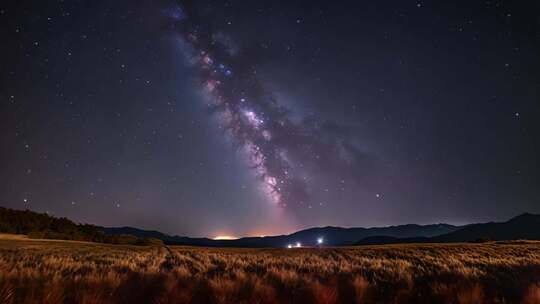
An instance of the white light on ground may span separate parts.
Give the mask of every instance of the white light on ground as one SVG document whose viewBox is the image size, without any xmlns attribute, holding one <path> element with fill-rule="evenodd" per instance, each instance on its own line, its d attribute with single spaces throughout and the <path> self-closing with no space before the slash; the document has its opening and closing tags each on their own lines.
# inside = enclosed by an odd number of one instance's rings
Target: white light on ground
<svg viewBox="0 0 540 304">
<path fill-rule="evenodd" d="M 317 240 L 317 244 L 319 244 L 319 245 L 323 244 L 324 240 L 322 237 L 319 237 Z"/>
<path fill-rule="evenodd" d="M 303 245 L 299 242 L 297 242 L 295 246 L 297 248 L 303 247 L 301 246 Z"/>
</svg>

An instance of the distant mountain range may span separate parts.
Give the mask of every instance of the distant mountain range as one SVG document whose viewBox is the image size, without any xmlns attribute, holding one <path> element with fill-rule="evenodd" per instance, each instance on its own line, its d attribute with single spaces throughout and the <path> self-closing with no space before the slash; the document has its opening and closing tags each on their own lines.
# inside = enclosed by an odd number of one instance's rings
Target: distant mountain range
<svg viewBox="0 0 540 304">
<path fill-rule="evenodd" d="M 162 239 L 167 244 L 216 247 L 251 247 L 255 248 L 268 247 L 285 247 L 289 245 L 295 246 L 298 242 L 302 246 L 318 246 L 317 240 L 321 238 L 325 246 L 339 246 L 408 243 L 423 243 L 476 242 L 491 240 L 514 240 L 519 239 L 540 240 L 540 215 L 526 213 L 513 218 L 506 222 L 494 222 L 457 226 L 445 224 L 419 225 L 412 224 L 386 227 L 366 228 L 352 228 L 330 227 L 312 228 L 285 235 L 261 237 L 247 237 L 234 240 L 215 240 L 207 238 L 195 238 L 167 235 L 160 232 L 144 230 L 130 227 L 114 228 L 103 228 L 104 233 L 110 235 L 129 234 L 141 237 Z"/>
<path fill-rule="evenodd" d="M 251 247 L 255 248 L 270 247 L 286 247 L 288 244 L 293 246 L 299 243 L 303 246 L 314 246 L 318 245 L 317 240 L 322 239 L 324 245 L 331 246 L 342 246 L 351 245 L 362 239 L 367 237 L 385 235 L 397 238 L 422 237 L 431 237 L 449 233 L 460 229 L 460 227 L 446 224 L 420 225 L 409 224 L 405 225 L 376 228 L 348 228 L 332 227 L 312 228 L 300 231 L 287 235 L 260 237 L 246 237 L 233 240 L 215 240 L 207 238 L 193 238 L 181 236 L 172 236 L 156 231 L 143 230 L 131 227 L 111 228 L 102 228 L 104 233 L 110 235 L 117 235 L 128 234 L 141 237 L 162 239 L 167 244 L 183 245 L 217 247 Z"/>
<path fill-rule="evenodd" d="M 308 247 L 321 245 L 319 241 L 325 246 L 342 246 L 405 243 L 429 243 L 474 242 L 524 239 L 533 240 L 540 240 L 540 215 L 526 213 L 513 218 L 505 222 L 494 222 L 456 226 L 445 224 L 419 225 L 412 224 L 386 227 L 364 228 L 356 228 L 326 227 L 305 229 L 291 234 L 265 237 L 248 237 L 232 240 L 215 240 L 207 238 L 194 238 L 183 236 L 171 236 L 158 231 L 146 230 L 130 227 L 109 228 L 75 223 L 65 218 L 56 218 L 46 214 L 42 214 L 27 210 L 14 210 L 0 207 L 0 232 L 26 234 L 35 238 L 51 238 L 92 241 L 97 242 L 131 244 L 159 244 L 159 239 L 167 244 L 179 245 L 215 247 L 249 247 L 256 248 L 297 246 Z"/>
<path fill-rule="evenodd" d="M 448 233 L 430 237 L 406 237 L 402 238 L 386 235 L 373 236 L 362 239 L 354 244 L 356 245 L 368 245 L 381 244 L 404 243 L 440 243 L 463 242 L 474 242 L 512 240 L 522 239 L 533 240 L 540 240 L 540 215 L 525 213 L 509 220 L 505 222 L 493 222 L 467 225 Z"/>
</svg>

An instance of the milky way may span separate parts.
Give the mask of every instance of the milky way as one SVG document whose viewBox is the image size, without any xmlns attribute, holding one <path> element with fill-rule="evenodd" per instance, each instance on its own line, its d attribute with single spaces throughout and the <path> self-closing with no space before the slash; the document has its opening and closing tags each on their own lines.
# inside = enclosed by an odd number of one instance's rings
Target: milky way
<svg viewBox="0 0 540 304">
<path fill-rule="evenodd" d="M 28 1 L 6 0 L 0 6 L 1 35 L 0 102 L 0 207 L 46 212 L 80 222 L 108 226 L 128 226 L 194 236 L 276 234 L 316 226 L 383 226 L 400 224 L 446 222 L 454 224 L 504 220 L 523 212 L 540 213 L 539 104 L 540 48 L 537 1 L 392 1 L 160 0 Z"/>
<path fill-rule="evenodd" d="M 310 206 L 310 173 L 331 175 L 333 169 L 355 177 L 363 154 L 351 141 L 350 130 L 331 122 L 318 120 L 315 116 L 307 117 L 296 121 L 292 118 L 291 111 L 279 103 L 271 92 L 266 89 L 258 74 L 258 59 L 255 54 L 235 44 L 232 38 L 218 30 L 212 29 L 197 18 L 180 13 L 173 13 L 179 22 L 177 26 L 184 48 L 184 53 L 199 73 L 202 88 L 209 97 L 209 107 L 212 113 L 219 116 L 220 123 L 239 148 L 246 151 L 251 165 L 255 171 L 265 192 L 273 203 L 279 206 L 294 209 Z"/>
</svg>

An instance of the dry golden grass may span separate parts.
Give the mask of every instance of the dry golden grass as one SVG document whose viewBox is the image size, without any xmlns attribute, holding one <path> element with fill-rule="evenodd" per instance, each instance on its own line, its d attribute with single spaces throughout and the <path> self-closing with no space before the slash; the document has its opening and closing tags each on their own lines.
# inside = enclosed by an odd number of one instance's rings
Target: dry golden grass
<svg viewBox="0 0 540 304">
<path fill-rule="evenodd" d="M 517 242 L 474 244 L 420 244 L 314 249 L 224 249 L 177 247 L 140 247 L 75 242 L 30 240 L 20 237 L 0 235 L 0 303 L 540 303 L 540 242 Z"/>
</svg>

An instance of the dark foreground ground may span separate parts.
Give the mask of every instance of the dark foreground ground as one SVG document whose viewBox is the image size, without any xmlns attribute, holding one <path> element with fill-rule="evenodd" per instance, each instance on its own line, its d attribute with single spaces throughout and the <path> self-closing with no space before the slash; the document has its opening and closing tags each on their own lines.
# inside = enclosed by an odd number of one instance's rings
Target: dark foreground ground
<svg viewBox="0 0 540 304">
<path fill-rule="evenodd" d="M 20 236 L 0 235 L 0 303 L 540 303 L 540 242 L 506 242 L 475 244 L 419 244 L 376 246 L 351 248 L 291 249 L 216 249 L 177 247 L 143 247 L 46 240 L 30 240 Z"/>
</svg>

